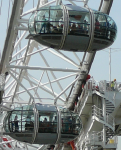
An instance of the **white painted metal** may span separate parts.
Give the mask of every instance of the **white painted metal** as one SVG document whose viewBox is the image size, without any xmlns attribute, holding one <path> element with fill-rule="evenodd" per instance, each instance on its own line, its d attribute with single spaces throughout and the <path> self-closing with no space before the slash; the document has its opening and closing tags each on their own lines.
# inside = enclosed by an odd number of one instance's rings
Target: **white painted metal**
<svg viewBox="0 0 121 150">
<path fill-rule="evenodd" d="M 44 1 L 37 0 L 35 8 L 23 9 L 31 0 L 19 0 L 18 2 L 16 11 L 13 17 L 12 28 L 10 33 L 10 37 L 6 38 L 7 43 L 4 48 L 4 50 L 7 54 L 3 55 L 1 73 L 9 72 L 9 75 L 7 76 L 5 88 L 5 93 L 3 96 L 3 102 L 4 108 L 20 106 L 34 102 L 34 103 L 38 102 L 43 104 L 45 103 L 54 104 L 62 106 L 64 105 L 69 108 L 73 105 L 76 98 L 79 92 L 82 83 L 82 79 L 85 79 L 89 71 L 93 61 L 96 53 L 86 53 L 83 58 L 83 53 L 72 53 L 53 50 L 43 46 L 32 40 L 28 42 L 25 38 L 28 34 L 27 22 L 32 12 L 38 8 L 52 4 L 56 5 L 61 3 L 61 0 L 54 1 L 50 1 L 42 0 Z M 114 118 L 113 114 L 108 114 L 105 109 L 106 105 L 104 100 L 108 99 L 113 105 L 118 98 L 116 94 L 114 99 L 111 99 L 112 94 L 113 93 L 109 94 L 110 91 L 106 91 L 106 82 L 100 82 L 100 92 L 94 91 L 91 87 L 84 90 L 80 96 L 81 102 L 77 104 L 77 110 L 75 109 L 79 114 L 81 116 L 82 120 L 85 119 L 84 124 L 85 122 L 83 131 L 77 141 L 75 141 L 75 145 L 81 150 L 83 146 L 85 147 L 91 147 L 91 141 L 95 142 L 97 136 L 99 140 L 101 136 L 102 144 L 100 141 L 96 141 L 103 146 L 108 146 L 103 144 L 106 142 L 105 130 L 107 130 L 103 124 L 107 124 L 106 125 L 114 130 Z M 101 109 L 96 106 L 92 106 L 92 104 L 90 101 L 90 95 L 92 96 L 93 93 L 98 95 L 98 96 L 102 97 L 104 109 Z M 103 126 L 103 138 L 102 135 L 102 130 L 98 132 L 91 132 L 92 129 L 98 122 L 100 126 Z M 104 2 L 101 11 L 107 13 L 108 13 L 105 8 L 109 7 L 112 2 L 108 1 Z M 73 85 L 74 85 L 74 89 L 69 97 L 67 105 L 65 105 L 66 100 Z M 37 149 L 43 149 L 47 146 L 37 146 L 26 144 Z M 85 115 L 81 114 L 84 113 L 86 107 L 91 108 L 89 112 L 85 112 Z M 88 0 L 84 0 L 84 5 L 88 5 Z M 83 64 L 80 67 L 80 61 Z M 101 92 L 105 92 L 104 96 Z M 29 146 L 25 146 L 27 150 Z M 76 5 L 73 1 L 70 2 Z M 64 149 L 64 146 L 61 147 Z M 117 101 L 117 105 L 119 104 Z"/>
</svg>

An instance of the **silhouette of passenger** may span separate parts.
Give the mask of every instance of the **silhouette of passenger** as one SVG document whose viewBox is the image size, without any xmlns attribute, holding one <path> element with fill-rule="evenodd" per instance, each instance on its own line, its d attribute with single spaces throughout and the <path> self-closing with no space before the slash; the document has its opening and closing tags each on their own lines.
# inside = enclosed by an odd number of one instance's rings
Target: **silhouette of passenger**
<svg viewBox="0 0 121 150">
<path fill-rule="evenodd" d="M 44 32 L 45 34 L 46 24 L 45 14 L 42 19 L 42 22 L 40 32 L 41 33 L 43 28 L 44 28 Z"/>
<path fill-rule="evenodd" d="M 15 132 L 18 132 L 19 128 L 18 123 L 18 116 L 16 115 L 14 119 L 15 128 Z"/>
<path fill-rule="evenodd" d="M 100 30 L 100 24 L 97 18 L 95 21 L 95 30 Z"/>
<path fill-rule="evenodd" d="M 45 132 L 49 131 L 47 130 L 48 128 L 47 127 L 48 123 L 47 122 L 47 118 L 45 117 L 43 121 L 43 126 L 44 132 Z"/>
<path fill-rule="evenodd" d="M 47 33 L 50 33 L 50 29 L 51 25 L 49 21 L 46 23 L 46 27 Z"/>
<path fill-rule="evenodd" d="M 87 21 L 85 19 L 84 22 L 83 28 L 85 35 L 87 32 L 87 28 L 88 30 L 87 25 Z"/>
<path fill-rule="evenodd" d="M 77 24 L 73 23 L 71 29 L 71 34 L 74 34 L 76 30 L 76 25 Z"/>
<path fill-rule="evenodd" d="M 47 122 L 47 118 L 44 118 L 43 122 Z"/>
</svg>

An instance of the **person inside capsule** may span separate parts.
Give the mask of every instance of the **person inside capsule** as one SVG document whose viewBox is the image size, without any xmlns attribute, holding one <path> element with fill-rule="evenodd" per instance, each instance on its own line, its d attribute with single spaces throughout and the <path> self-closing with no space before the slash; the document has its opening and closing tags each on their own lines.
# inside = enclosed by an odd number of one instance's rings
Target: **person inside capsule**
<svg viewBox="0 0 121 150">
<path fill-rule="evenodd" d="M 101 12 L 96 12 L 95 10 L 95 19 L 96 17 L 95 22 L 95 29 L 94 36 L 97 38 L 101 38 L 109 40 L 113 42 L 114 41 L 116 37 L 117 29 L 116 25 L 112 18 L 105 14 L 99 13 Z"/>
<path fill-rule="evenodd" d="M 60 25 L 64 24 L 61 22 L 63 22 L 62 9 L 61 11 L 60 7 L 56 9 L 55 8 L 54 6 L 51 6 L 52 10 L 51 10 L 47 7 L 43 8 L 43 9 L 38 11 L 36 15 L 35 20 L 36 33 L 39 34 L 46 34 L 50 33 L 54 34 L 58 33 L 62 33 L 60 29 L 62 26 Z M 33 22 L 34 14 L 30 17 L 30 22 Z M 31 27 L 30 25 L 30 30 L 32 31 L 33 26 Z M 56 20 L 55 18 L 56 16 Z"/>
<path fill-rule="evenodd" d="M 80 12 L 76 11 L 70 11 L 69 14 L 69 30 L 68 34 L 71 35 L 79 35 L 83 34 L 84 35 L 88 34 L 88 30 L 90 23 L 89 18 L 90 20 L 88 13 L 81 13 L 81 14 L 80 16 Z"/>
<path fill-rule="evenodd" d="M 31 116 L 28 115 L 26 119 L 25 130 L 26 131 L 31 132 L 33 130 L 34 126 L 33 122 L 31 120 Z"/>
<path fill-rule="evenodd" d="M 42 20 L 41 29 L 40 27 L 40 32 L 38 33 L 41 33 L 44 28 L 44 32 L 45 34 L 46 26 L 47 22 L 45 18 L 45 15 L 43 15 Z"/>
<path fill-rule="evenodd" d="M 19 131 L 19 126 L 18 126 L 18 116 L 16 115 L 14 119 L 14 125 L 15 125 L 15 132 L 18 132 Z M 12 130 L 13 130 L 13 126 L 12 126 Z M 13 124 L 12 124 L 13 125 Z"/>
</svg>

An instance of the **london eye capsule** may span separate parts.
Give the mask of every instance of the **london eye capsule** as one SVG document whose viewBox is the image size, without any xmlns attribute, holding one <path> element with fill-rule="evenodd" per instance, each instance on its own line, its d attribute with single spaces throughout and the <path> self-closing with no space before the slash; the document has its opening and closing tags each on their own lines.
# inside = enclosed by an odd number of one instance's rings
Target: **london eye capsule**
<svg viewBox="0 0 121 150">
<path fill-rule="evenodd" d="M 19 141 L 36 144 L 47 144 L 64 143 L 70 141 L 74 139 L 79 135 L 82 128 L 82 124 L 79 115 L 71 112 L 66 109 L 61 109 L 61 111 L 58 107 L 50 105 L 43 105 L 36 103 L 38 104 L 32 105 L 28 105 L 9 111 L 4 119 L 4 128 L 5 132 L 4 134 L 8 135 L 15 139 Z"/>
<path fill-rule="evenodd" d="M 69 5 L 59 5 L 57 6 L 48 6 L 42 7 L 31 15 L 28 26 L 30 34 L 27 38 L 31 38 L 35 40 L 43 45 L 59 50 L 59 49 L 69 51 L 77 51 L 81 52 L 88 51 L 95 51 L 103 49 L 111 45 L 115 40 L 117 32 L 117 28 L 116 24 L 113 19 L 106 14 L 105 14 L 101 12 L 77 6 Z"/>
</svg>

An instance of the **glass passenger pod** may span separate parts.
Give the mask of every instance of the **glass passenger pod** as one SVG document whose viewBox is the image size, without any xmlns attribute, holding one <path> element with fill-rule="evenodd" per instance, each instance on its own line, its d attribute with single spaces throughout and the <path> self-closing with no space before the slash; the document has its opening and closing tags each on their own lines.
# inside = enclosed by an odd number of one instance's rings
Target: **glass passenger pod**
<svg viewBox="0 0 121 150">
<path fill-rule="evenodd" d="M 86 51 L 91 39 L 90 35 L 92 35 L 92 30 L 90 30 L 91 25 L 95 24 L 94 25 L 94 39 L 92 43 L 92 47 L 91 47 L 90 51 L 95 51 L 103 49 L 109 46 L 114 42 L 116 38 L 117 30 L 116 24 L 113 20 L 112 18 L 105 14 L 97 11 L 93 11 L 94 15 L 94 23 L 91 19 L 90 13 L 88 9 L 82 7 L 70 5 L 66 5 L 64 6 L 61 5 L 57 6 L 49 6 L 43 7 L 37 11 L 32 14 L 29 21 L 29 30 L 31 35 L 33 35 L 34 40 L 46 46 L 53 48 L 58 49 L 61 47 L 62 50 L 73 51 L 78 51 L 82 52 Z"/>
<path fill-rule="evenodd" d="M 57 106 L 42 105 L 38 103 L 34 105 L 36 106 L 30 105 L 28 107 L 28 105 L 18 108 L 15 109 L 7 113 L 7 114 L 4 120 L 4 127 L 6 134 L 19 141 L 36 144 L 55 144 L 56 142 L 61 143 L 67 142 L 72 140 L 76 138 L 79 134 L 82 128 L 82 124 L 78 114 L 73 113 L 67 110 L 68 109 L 62 109 L 60 112 L 59 109 L 55 107 Z M 37 116 L 36 114 L 37 111 Z"/>
<path fill-rule="evenodd" d="M 34 108 L 33 105 L 27 105 L 19 108 L 17 108 L 12 111 L 8 112 L 4 120 L 4 127 L 6 134 L 10 135 L 13 138 L 23 142 L 27 142 L 32 143 L 32 141 L 34 133 L 34 126 L 35 122 L 33 108 Z"/>
</svg>

